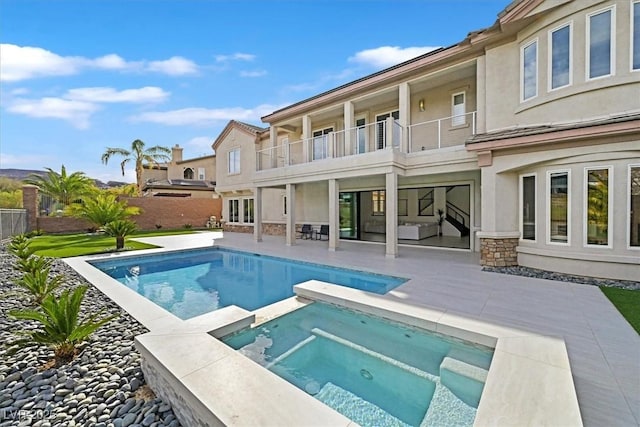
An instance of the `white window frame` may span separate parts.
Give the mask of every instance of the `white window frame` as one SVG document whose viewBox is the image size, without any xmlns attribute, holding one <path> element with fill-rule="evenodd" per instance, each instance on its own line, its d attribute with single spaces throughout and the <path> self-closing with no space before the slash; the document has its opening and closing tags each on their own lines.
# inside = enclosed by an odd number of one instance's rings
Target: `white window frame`
<svg viewBox="0 0 640 427">
<path fill-rule="evenodd" d="M 193 168 L 191 167 L 184 167 L 183 170 L 182 179 L 191 179 L 191 180 L 195 179 L 195 172 Z M 191 171 L 192 178 L 188 178 L 185 176 L 187 173 L 187 171 Z"/>
<path fill-rule="evenodd" d="M 571 246 L 571 201 L 572 197 L 571 184 L 571 169 L 560 169 L 558 170 L 550 170 L 546 172 L 546 192 L 545 196 L 546 202 L 545 204 L 546 234 L 545 240 L 547 245 L 567 246 Z M 551 196 L 550 192 L 551 188 L 551 176 L 554 174 L 562 174 L 567 173 L 567 242 L 557 242 L 551 241 Z"/>
<path fill-rule="evenodd" d="M 198 167 L 198 180 L 205 180 L 206 178 L 206 172 L 204 167 Z"/>
<path fill-rule="evenodd" d="M 229 223 L 233 224 L 237 224 L 241 223 L 242 218 L 240 209 L 241 205 L 240 203 L 240 199 L 236 198 L 231 198 L 233 199 L 228 199 L 227 208 L 228 209 L 227 216 L 229 219 Z M 232 221 L 231 209 L 231 205 L 233 201 L 237 202 L 237 211 L 238 209 L 237 221 Z"/>
<path fill-rule="evenodd" d="M 451 126 L 454 127 L 463 126 L 467 124 L 467 116 L 466 118 L 467 112 L 466 103 L 467 99 L 466 95 L 466 91 L 458 91 L 451 94 Z M 457 104 L 462 106 L 464 112 L 461 114 L 456 114 L 455 110 L 456 106 L 454 103 L 455 101 L 455 97 L 462 94 L 463 98 L 463 104 Z"/>
<path fill-rule="evenodd" d="M 538 178 L 537 173 L 529 173 L 520 175 L 519 180 L 519 222 L 520 240 L 526 242 L 537 243 L 538 231 L 538 210 L 539 206 L 538 199 Z M 528 177 L 534 177 L 534 196 L 535 200 L 534 219 L 534 239 L 524 239 L 524 219 L 522 214 L 524 205 L 523 201 L 524 178 Z"/>
<path fill-rule="evenodd" d="M 227 158 L 228 174 L 231 175 L 236 175 L 241 173 L 241 154 L 240 149 L 239 147 L 231 149 L 227 153 Z M 233 153 L 237 153 L 238 160 L 237 158 L 238 167 L 236 171 L 234 166 L 233 168 L 232 165 L 235 165 L 235 158 L 233 162 L 232 161 Z"/>
<path fill-rule="evenodd" d="M 585 47 L 586 51 L 585 56 L 585 80 L 590 81 L 609 77 L 615 75 L 616 51 L 616 41 L 615 37 L 616 33 L 616 20 L 615 5 L 614 5 L 598 10 L 586 15 L 586 20 L 585 27 L 586 31 L 585 38 Z M 611 10 L 611 21 L 610 44 L 611 55 L 610 56 L 610 70 L 609 74 L 595 77 L 590 77 L 590 40 L 591 18 L 592 17 Z"/>
<path fill-rule="evenodd" d="M 394 118 L 394 114 L 397 114 L 399 118 L 399 109 L 394 109 L 384 112 L 379 112 L 374 115 L 375 131 L 374 151 L 387 148 L 392 147 L 395 141 L 391 141 L 391 145 L 388 144 L 387 137 L 387 118 L 390 117 L 394 122 L 399 119 Z M 382 137 L 383 147 L 379 148 L 379 142 L 380 130 L 379 123 L 383 123 L 382 127 L 383 131 Z M 388 117 L 380 120 L 378 118 L 382 116 L 388 116 Z M 395 128 L 393 132 L 395 133 Z M 367 126 L 365 123 L 365 127 Z M 395 134 L 394 137 L 395 140 Z"/>
<path fill-rule="evenodd" d="M 323 160 L 329 158 L 329 135 L 335 132 L 335 125 L 329 125 L 319 128 L 313 129 L 311 133 L 311 155 L 312 161 Z M 323 138 L 324 152 L 324 157 L 320 157 L 316 158 L 315 153 L 315 145 L 316 139 L 321 137 Z M 322 135 L 315 136 L 313 135 L 318 132 L 322 132 Z M 330 131 L 327 133 L 323 133 L 328 130 Z"/>
<path fill-rule="evenodd" d="M 640 31 L 640 21 L 638 24 L 638 28 L 635 28 L 634 21 L 634 9 L 636 5 L 640 8 L 640 0 L 631 0 L 630 21 L 630 68 L 631 72 L 640 72 L 640 68 L 634 68 L 634 56 L 633 58 L 634 50 L 634 31 Z"/>
<path fill-rule="evenodd" d="M 593 248 L 611 249 L 613 240 L 612 238 L 613 228 L 613 177 L 613 166 L 608 165 L 606 166 L 589 166 L 584 168 L 583 179 L 583 247 Z M 588 173 L 592 170 L 608 170 L 608 221 L 607 244 L 605 245 L 588 244 Z"/>
<path fill-rule="evenodd" d="M 631 243 L 631 168 L 640 168 L 640 163 L 636 163 L 634 164 L 629 164 L 627 170 L 627 190 L 626 194 L 627 198 L 627 215 L 625 219 L 626 223 L 627 237 L 627 250 L 640 251 L 640 246 L 632 246 Z"/>
<path fill-rule="evenodd" d="M 548 33 L 548 91 L 550 92 L 571 86 L 573 83 L 573 20 L 551 29 Z M 568 71 L 569 79 L 567 84 L 553 88 L 553 77 L 552 73 L 553 67 L 553 33 L 564 28 L 569 26 L 569 67 Z"/>
<path fill-rule="evenodd" d="M 538 38 L 536 38 L 522 45 L 520 51 L 520 101 L 525 102 L 533 99 L 537 97 L 539 93 L 539 46 L 540 46 Z M 534 44 L 536 44 L 535 73 L 535 94 L 525 99 L 525 79 L 524 56 L 525 49 Z"/>
<path fill-rule="evenodd" d="M 255 202 L 253 198 L 243 198 L 242 201 L 242 214 L 240 219 L 242 224 L 254 224 L 255 222 Z M 251 203 L 248 201 L 252 201 L 253 205 L 252 207 L 253 215 L 252 221 L 248 221 L 248 219 L 245 215 L 245 205 Z"/>
</svg>

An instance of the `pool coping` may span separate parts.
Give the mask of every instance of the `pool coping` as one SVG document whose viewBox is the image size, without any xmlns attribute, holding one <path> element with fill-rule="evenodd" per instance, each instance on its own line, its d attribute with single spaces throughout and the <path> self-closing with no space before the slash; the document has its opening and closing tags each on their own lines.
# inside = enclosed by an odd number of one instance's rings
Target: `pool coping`
<svg viewBox="0 0 640 427">
<path fill-rule="evenodd" d="M 178 318 L 92 266 L 86 261 L 111 258 L 102 256 L 66 258 L 68 264 L 151 331 L 136 338 L 136 346 L 142 355 L 145 377 L 155 392 L 172 403 L 179 418 L 187 425 L 319 425 L 352 426 L 356 424 L 279 377 L 256 364 L 216 339 L 259 320 L 266 320 L 316 300 L 339 305 L 410 325 L 494 348 L 494 354 L 474 425 L 582 425 L 581 417 L 565 344 L 561 337 L 548 336 L 520 329 L 500 326 L 449 310 L 395 301 L 380 295 L 313 280 L 294 286 L 295 296 L 252 313 L 233 305 L 184 321 Z M 134 256 L 171 252 L 161 249 L 137 251 Z"/>
</svg>

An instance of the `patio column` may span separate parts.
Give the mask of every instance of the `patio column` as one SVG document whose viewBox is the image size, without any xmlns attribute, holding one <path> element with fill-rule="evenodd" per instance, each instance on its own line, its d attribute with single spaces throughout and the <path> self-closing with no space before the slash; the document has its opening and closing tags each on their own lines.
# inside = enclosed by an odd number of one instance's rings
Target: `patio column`
<svg viewBox="0 0 640 427">
<path fill-rule="evenodd" d="M 386 224 L 386 251 L 385 255 L 388 257 L 394 258 L 398 256 L 397 235 L 397 227 L 398 223 L 397 216 L 397 184 L 398 180 L 397 173 L 394 171 L 386 174 L 385 200 L 386 202 L 385 210 Z"/>
<path fill-rule="evenodd" d="M 255 190 L 254 201 L 254 239 L 257 243 L 262 241 L 262 188 L 257 186 Z"/>
<path fill-rule="evenodd" d="M 353 129 L 355 126 L 354 104 L 350 101 L 344 102 L 344 126 L 345 130 L 344 135 L 344 155 L 355 154 L 354 143 L 354 134 Z"/>
<path fill-rule="evenodd" d="M 295 192 L 296 194 L 295 184 L 286 184 L 286 190 L 285 194 L 286 198 L 286 245 L 289 246 L 295 245 L 296 241 L 296 232 L 295 227 L 296 223 L 295 208 L 296 203 L 295 200 Z"/>
<path fill-rule="evenodd" d="M 329 199 L 329 251 L 335 251 L 339 245 L 339 182 L 335 179 L 331 179 L 328 181 Z"/>
<path fill-rule="evenodd" d="M 401 127 L 400 146 L 400 150 L 405 153 L 407 153 L 409 149 L 408 143 L 409 139 L 409 128 L 411 111 L 410 98 L 410 88 L 408 83 L 404 82 L 399 85 L 399 123 Z"/>
<path fill-rule="evenodd" d="M 311 125 L 312 127 L 310 115 L 304 115 L 302 118 L 302 133 L 303 145 L 302 149 L 303 159 L 303 163 L 306 163 L 310 161 L 310 149 L 309 145 L 312 134 Z"/>
</svg>

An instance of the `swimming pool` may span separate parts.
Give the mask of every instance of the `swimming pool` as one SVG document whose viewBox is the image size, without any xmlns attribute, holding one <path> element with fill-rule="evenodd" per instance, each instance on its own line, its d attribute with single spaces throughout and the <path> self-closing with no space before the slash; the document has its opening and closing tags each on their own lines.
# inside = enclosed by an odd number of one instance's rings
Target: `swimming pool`
<svg viewBox="0 0 640 427">
<path fill-rule="evenodd" d="M 316 302 L 256 327 L 222 338 L 225 343 L 359 424 L 365 426 L 473 425 L 476 412 L 493 353 L 491 349 L 420 330 L 350 310 Z"/>
<path fill-rule="evenodd" d="M 236 305 L 250 311 L 293 296 L 293 285 L 314 279 L 376 293 L 383 294 L 404 283 L 407 279 L 327 266 L 215 247 L 204 249 L 143 256 L 136 256 L 111 260 L 89 261 L 92 265 L 133 290 L 182 319 L 187 319 L 231 305 Z"/>
</svg>

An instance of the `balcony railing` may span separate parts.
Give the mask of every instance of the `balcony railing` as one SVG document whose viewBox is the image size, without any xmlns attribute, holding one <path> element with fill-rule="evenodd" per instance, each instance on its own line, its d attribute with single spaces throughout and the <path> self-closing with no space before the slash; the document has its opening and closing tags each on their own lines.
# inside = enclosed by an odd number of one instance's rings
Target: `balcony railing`
<svg viewBox="0 0 640 427">
<path fill-rule="evenodd" d="M 409 153 L 419 151 L 437 149 L 464 144 L 464 140 L 469 136 L 475 133 L 476 117 L 476 111 L 462 115 L 448 117 L 410 125 L 405 129 L 395 120 L 390 117 L 386 120 L 296 141 L 284 143 L 280 145 L 256 151 L 256 169 L 260 171 L 317 161 L 329 158 L 337 158 L 363 154 L 388 149 L 394 149 Z M 407 146 L 403 147 L 403 132 L 407 132 Z"/>
</svg>

